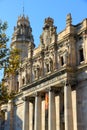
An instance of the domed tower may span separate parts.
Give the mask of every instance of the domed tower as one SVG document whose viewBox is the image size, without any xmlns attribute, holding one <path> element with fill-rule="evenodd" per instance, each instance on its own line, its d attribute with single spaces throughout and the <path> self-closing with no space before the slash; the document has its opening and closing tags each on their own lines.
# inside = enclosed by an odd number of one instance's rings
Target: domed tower
<svg viewBox="0 0 87 130">
<path fill-rule="evenodd" d="M 20 54 L 22 59 L 26 57 L 28 57 L 29 49 L 31 45 L 32 47 L 31 46 L 32 50 L 35 46 L 34 43 L 34 41 L 32 33 L 32 29 L 30 25 L 30 23 L 28 17 L 26 17 L 23 15 L 24 16 L 19 16 L 17 21 L 17 25 L 18 26 L 14 27 L 14 32 L 12 36 L 12 39 L 11 48 L 14 48 L 15 47 L 20 49 L 21 50 L 21 54 Z"/>
</svg>

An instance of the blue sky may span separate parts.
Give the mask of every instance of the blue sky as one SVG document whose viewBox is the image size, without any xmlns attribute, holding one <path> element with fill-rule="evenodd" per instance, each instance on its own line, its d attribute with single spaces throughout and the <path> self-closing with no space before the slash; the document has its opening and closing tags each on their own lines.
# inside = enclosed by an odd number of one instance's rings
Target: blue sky
<svg viewBox="0 0 87 130">
<path fill-rule="evenodd" d="M 16 26 L 16 24 L 18 17 L 19 16 L 23 14 L 23 2 L 24 4 L 24 12 L 26 16 L 28 16 L 30 21 L 33 32 L 34 40 L 36 45 L 38 46 L 39 42 L 39 36 L 40 36 L 42 32 L 42 28 L 44 24 L 44 19 L 47 17 L 52 17 L 54 19 L 54 23 L 57 27 L 57 32 L 59 32 L 65 28 L 66 22 L 66 15 L 71 12 L 73 24 L 76 24 L 80 22 L 84 19 L 87 18 L 87 0 L 0 0 L 0 19 L 3 21 L 7 21 L 8 23 L 7 36 L 8 34 L 10 41 L 9 39 L 8 45 L 10 45 L 14 26 Z M 2 72 L 1 71 L 0 74 L 0 78 L 2 74 Z"/>
</svg>

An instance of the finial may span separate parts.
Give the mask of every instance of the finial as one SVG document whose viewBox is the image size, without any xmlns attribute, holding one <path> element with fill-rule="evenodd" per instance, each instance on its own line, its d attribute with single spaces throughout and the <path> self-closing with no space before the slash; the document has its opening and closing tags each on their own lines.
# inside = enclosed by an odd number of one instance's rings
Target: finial
<svg viewBox="0 0 87 130">
<path fill-rule="evenodd" d="M 66 18 L 66 26 L 70 26 L 72 24 L 72 20 L 71 13 L 69 13 Z"/>
</svg>

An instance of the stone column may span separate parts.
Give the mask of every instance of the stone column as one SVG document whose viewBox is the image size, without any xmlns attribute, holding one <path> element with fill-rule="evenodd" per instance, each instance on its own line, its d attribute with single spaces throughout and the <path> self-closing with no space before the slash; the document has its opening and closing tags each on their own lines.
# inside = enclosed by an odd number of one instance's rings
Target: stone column
<svg viewBox="0 0 87 130">
<path fill-rule="evenodd" d="M 33 113 L 34 109 L 34 105 L 33 100 L 32 98 L 29 103 L 29 130 L 33 130 L 34 126 L 34 118 L 33 120 L 34 116 L 33 118 L 34 114 L 34 111 Z"/>
<path fill-rule="evenodd" d="M 41 119 L 42 123 L 41 122 L 42 125 L 42 130 L 45 130 L 45 100 L 43 100 L 42 103 L 41 107 L 42 111 L 42 121 Z"/>
<path fill-rule="evenodd" d="M 73 110 L 72 108 L 73 112 L 73 120 L 74 118 L 73 123 L 73 129 L 76 130 L 77 130 L 77 107 L 76 94 L 76 90 L 73 90 L 72 93 L 72 106 Z"/>
<path fill-rule="evenodd" d="M 7 127 L 8 123 L 7 125 L 8 114 L 6 109 L 5 114 L 5 123 L 4 130 L 7 130 Z"/>
<path fill-rule="evenodd" d="M 65 130 L 73 130 L 73 122 L 72 109 L 72 104 L 71 91 L 71 86 L 67 83 L 66 85 L 65 83 L 64 90 L 64 110 L 65 114 L 64 112 L 65 124 Z"/>
<path fill-rule="evenodd" d="M 56 130 L 60 130 L 60 95 L 58 94 L 55 98 L 56 111 Z"/>
<path fill-rule="evenodd" d="M 24 100 L 24 113 L 23 126 L 23 130 L 29 130 L 29 102 L 27 97 L 26 97 L 22 100 Z"/>
<path fill-rule="evenodd" d="M 7 127 L 5 127 L 5 130 L 14 130 L 14 107 L 13 100 L 9 100 L 8 102 L 7 111 L 7 119 L 6 124 L 7 122 Z"/>
<path fill-rule="evenodd" d="M 34 130 L 41 130 L 41 97 L 39 93 L 36 93 L 35 98 L 35 121 Z"/>
<path fill-rule="evenodd" d="M 48 130 L 56 130 L 56 121 L 55 108 L 55 98 L 54 91 L 51 90 L 53 89 L 49 90 L 49 101 L 48 114 Z"/>
</svg>

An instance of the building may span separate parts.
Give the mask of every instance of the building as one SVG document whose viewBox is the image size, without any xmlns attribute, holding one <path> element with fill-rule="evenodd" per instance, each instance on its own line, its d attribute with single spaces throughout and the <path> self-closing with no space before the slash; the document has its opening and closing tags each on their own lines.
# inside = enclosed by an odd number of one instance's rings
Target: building
<svg viewBox="0 0 87 130">
<path fill-rule="evenodd" d="M 45 19 L 42 33 L 40 36 L 40 44 L 36 49 L 35 45 L 34 40 L 32 33 L 32 29 L 30 25 L 29 19 L 23 15 L 18 18 L 17 25 L 14 29 L 14 32 L 12 38 L 11 48 L 16 47 L 22 49 L 20 66 L 16 73 L 16 75 L 9 78 L 5 76 L 6 84 L 10 92 L 14 91 L 18 92 L 13 100 L 9 100 L 8 104 L 4 104 L 1 106 L 1 110 L 4 114 L 5 119 L 4 122 L 4 130 L 87 130 L 87 19 L 84 19 L 82 22 L 75 25 L 72 24 L 72 19 L 71 14 L 68 14 L 66 18 L 66 25 L 65 29 L 61 32 L 57 34 L 57 28 L 54 24 L 54 20 L 49 17 Z"/>
</svg>

